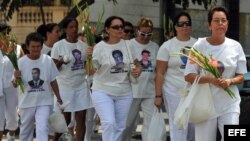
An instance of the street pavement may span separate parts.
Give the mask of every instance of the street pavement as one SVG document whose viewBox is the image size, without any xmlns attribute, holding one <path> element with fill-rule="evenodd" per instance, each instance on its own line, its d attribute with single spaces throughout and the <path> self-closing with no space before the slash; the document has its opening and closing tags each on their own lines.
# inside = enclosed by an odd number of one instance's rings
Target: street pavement
<svg viewBox="0 0 250 141">
<path fill-rule="evenodd" d="M 98 132 L 93 134 L 91 139 L 93 139 L 90 141 L 102 141 L 101 138 L 101 131 L 102 133 L 101 128 L 100 126 L 98 129 Z M 142 124 L 142 117 L 143 115 L 141 111 L 140 110 L 139 116 L 140 114 L 140 120 L 138 125 L 137 126 L 136 130 L 136 134 L 140 135 L 141 134 Z M 166 123 L 167 137 L 169 134 L 169 128 L 168 121 L 168 117 L 166 112 L 163 112 L 163 115 Z M 143 141 L 140 139 L 135 139 L 131 138 L 131 141 Z M 14 141 L 20 141 L 18 135 L 16 135 L 16 140 Z M 4 134 L 3 139 L 2 141 L 7 141 L 6 137 Z M 170 141 L 169 139 L 165 141 Z"/>
</svg>

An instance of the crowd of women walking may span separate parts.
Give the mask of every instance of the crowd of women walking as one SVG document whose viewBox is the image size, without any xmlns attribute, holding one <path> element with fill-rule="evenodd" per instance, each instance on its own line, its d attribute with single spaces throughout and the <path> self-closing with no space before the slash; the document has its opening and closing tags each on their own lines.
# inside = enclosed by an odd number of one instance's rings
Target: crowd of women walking
<svg viewBox="0 0 250 141">
<path fill-rule="evenodd" d="M 36 31 L 27 35 L 25 43 L 29 53 L 25 54 L 18 45 L 16 54 L 17 54 L 19 70 L 14 69 L 9 59 L 0 51 L 0 141 L 2 137 L 4 128 L 8 129 L 7 140 L 15 141 L 15 131 L 18 127 L 18 107 L 20 119 L 20 141 L 32 141 L 35 128 L 37 141 L 60 140 L 61 133 L 56 133 L 48 127 L 48 120 L 53 111 L 63 111 L 66 123 L 70 125 L 69 132 L 74 136 L 76 141 L 91 141 L 91 137 L 94 115 L 98 115 L 101 125 L 103 141 L 129 141 L 136 124 L 139 111 L 141 108 L 143 115 L 142 141 L 147 141 L 147 135 L 155 106 L 161 110 L 163 102 L 169 118 L 170 134 L 171 141 L 216 141 L 217 127 L 224 139 L 223 126 L 227 124 L 239 124 L 240 105 L 240 97 L 236 84 L 242 83 L 244 79 L 243 75 L 247 72 L 245 55 L 239 42 L 226 37 L 229 21 L 228 11 L 223 7 L 212 7 L 208 13 L 208 28 L 211 32 L 211 36 L 196 39 L 191 36 L 192 20 L 188 12 L 181 12 L 176 15 L 174 21 L 174 35 L 160 46 L 152 40 L 154 26 L 151 19 L 144 17 L 139 19 L 135 30 L 132 24 L 117 16 L 110 16 L 105 20 L 103 32 L 104 37 L 93 46 L 88 46 L 85 37 L 79 34 L 79 25 L 77 19 L 66 19 L 63 24 L 62 29 L 55 23 L 40 26 Z M 178 129 L 174 122 L 174 115 L 181 98 L 180 91 L 187 82 L 192 83 L 201 70 L 196 64 L 190 63 L 187 57 L 172 55 L 177 52 L 187 53 L 183 48 L 187 46 L 194 48 L 207 54 L 212 54 L 220 63 L 219 68 L 222 78 L 215 78 L 210 75 L 202 76 L 198 83 L 210 83 L 216 114 L 208 120 L 195 124 L 189 124 L 187 129 Z M 21 78 L 24 83 L 25 90 L 23 94 L 17 89 L 17 78 Z M 10 31 L 7 25 L 1 24 L 0 31 L 2 36 L 8 36 Z M 234 99 L 230 98 L 223 89 L 228 87 L 232 89 L 236 96 Z M 86 63 L 88 57 L 92 57 L 93 68 Z"/>
</svg>

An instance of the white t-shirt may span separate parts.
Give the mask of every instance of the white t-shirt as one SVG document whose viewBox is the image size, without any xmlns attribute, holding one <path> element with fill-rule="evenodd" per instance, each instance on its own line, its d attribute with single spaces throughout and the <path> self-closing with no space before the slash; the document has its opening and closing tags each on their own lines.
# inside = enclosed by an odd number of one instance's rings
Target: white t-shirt
<svg viewBox="0 0 250 141">
<path fill-rule="evenodd" d="M 11 62 L 7 56 L 4 56 L 4 63 L 5 61 L 4 65 L 4 69 L 5 67 L 4 72 L 4 79 L 3 77 L 4 81 L 4 88 L 7 88 L 11 86 L 12 84 L 11 82 L 13 78 L 14 68 Z"/>
<path fill-rule="evenodd" d="M 138 78 L 138 83 L 137 83 L 133 85 L 137 85 L 138 89 L 138 93 L 133 93 L 133 97 L 136 98 L 151 98 L 155 97 L 155 76 L 156 58 L 159 47 L 156 43 L 151 41 L 147 44 L 141 44 L 134 39 L 131 39 L 130 42 L 130 48 L 131 52 L 135 59 L 136 57 L 140 63 L 142 67 L 142 71 L 140 76 Z"/>
<path fill-rule="evenodd" d="M 86 59 L 86 54 L 87 44 L 81 41 L 77 41 L 76 43 L 71 43 L 63 39 L 54 44 L 54 45 L 51 52 L 51 57 L 57 59 L 61 57 L 67 56 L 69 59 L 69 63 L 67 64 L 63 64 L 59 70 L 60 73 L 57 77 L 58 84 L 60 88 L 60 90 L 70 90 L 74 89 L 75 90 L 79 90 L 87 87 L 85 79 L 86 74 L 84 66 L 84 63 Z"/>
<path fill-rule="evenodd" d="M 183 57 L 173 54 L 183 52 L 183 48 L 187 46 L 192 47 L 193 45 L 196 41 L 197 40 L 191 37 L 190 40 L 186 41 L 180 41 L 175 37 L 171 39 L 163 43 L 160 48 L 157 55 L 157 60 L 163 61 L 167 61 L 168 63 L 168 67 L 166 72 L 165 75 L 164 87 L 167 89 L 168 88 L 173 88 L 179 90 L 177 89 L 183 88 L 185 83 L 184 76 L 184 71 L 186 66 L 187 58 L 185 57 Z"/>
<path fill-rule="evenodd" d="M 27 55 L 26 55 L 19 59 L 18 62 L 19 68 L 22 74 L 22 79 L 24 83 L 25 89 L 25 93 L 23 94 L 19 94 L 19 107 L 21 108 L 25 108 L 38 106 L 47 105 L 52 105 L 53 103 L 53 96 L 51 92 L 51 85 L 50 83 L 55 80 L 57 75 L 58 75 L 58 71 L 55 64 L 51 58 L 47 55 L 42 54 L 39 59 L 35 60 L 28 59 Z M 35 74 L 39 78 L 38 81 L 34 79 Z"/>
<path fill-rule="evenodd" d="M 131 94 L 132 92 L 131 86 L 128 78 L 129 68 L 129 64 L 130 62 L 127 49 L 126 46 L 125 41 L 121 39 L 119 43 L 115 44 L 107 44 L 106 42 L 102 41 L 97 44 L 96 45 L 93 52 L 93 61 L 94 65 L 97 70 L 94 75 L 93 78 L 93 84 L 92 89 L 107 93 L 108 94 L 116 96 L 122 96 Z"/>
<path fill-rule="evenodd" d="M 211 44 L 207 42 L 206 38 L 199 38 L 197 42 L 195 43 L 194 48 L 195 48 L 203 53 L 207 56 L 211 55 L 218 61 L 219 67 L 218 69 L 220 70 L 222 74 L 222 78 L 230 78 L 234 77 L 236 73 L 243 74 L 247 72 L 245 55 L 243 51 L 242 47 L 239 42 L 236 41 L 228 38 L 225 38 L 225 42 L 220 45 L 211 45 Z M 240 108 L 239 105 L 241 100 L 238 89 L 236 85 L 233 85 L 229 87 L 234 93 L 236 96 L 236 98 L 232 98 L 222 89 L 210 84 L 212 95 L 213 93 L 213 98 L 217 115 L 226 114 L 224 113 L 233 112 L 240 112 Z M 198 73 L 199 69 L 198 68 L 195 64 L 190 64 L 188 63 L 185 71 L 185 75 L 188 75 L 190 73 Z"/>
<path fill-rule="evenodd" d="M 41 52 L 43 54 L 49 55 L 48 54 L 52 49 L 52 47 L 48 47 L 47 45 L 43 43 L 43 46 Z"/>
<path fill-rule="evenodd" d="M 4 88 L 8 88 L 8 87 L 12 86 L 12 82 L 11 82 L 13 78 L 14 68 L 13 64 L 12 63 L 7 56 L 4 56 L 4 60 L 5 64 L 4 62 L 5 67 L 4 74 Z M 16 55 L 18 59 L 20 58 L 21 54 L 21 46 L 19 45 L 17 45 L 16 51 Z"/>
</svg>

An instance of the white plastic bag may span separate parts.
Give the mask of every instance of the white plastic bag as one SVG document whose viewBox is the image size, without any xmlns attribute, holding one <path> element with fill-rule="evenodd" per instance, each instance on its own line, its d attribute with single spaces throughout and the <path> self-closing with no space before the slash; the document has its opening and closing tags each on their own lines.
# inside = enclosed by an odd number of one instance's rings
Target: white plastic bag
<svg viewBox="0 0 250 141">
<path fill-rule="evenodd" d="M 206 84 L 200 84 L 196 85 L 196 89 L 197 88 L 195 92 L 195 96 L 193 97 L 192 104 L 192 108 L 191 113 L 189 119 L 189 123 L 198 123 L 209 119 L 215 115 L 215 111 L 212 94 L 210 88 L 209 83 L 204 83 Z"/>
<path fill-rule="evenodd" d="M 180 130 L 181 129 L 186 129 L 189 122 L 190 123 L 198 123 L 207 120 L 212 117 L 215 113 L 215 111 L 212 96 L 209 85 L 208 83 L 202 84 L 198 84 L 200 77 L 201 76 L 197 76 L 192 85 L 189 91 L 184 92 L 179 103 L 174 116 L 174 122 Z"/>
<path fill-rule="evenodd" d="M 164 118 L 162 112 L 162 110 L 158 111 L 160 110 L 155 106 L 152 118 L 149 126 L 148 133 L 146 139 L 146 141 L 166 141 L 166 130 Z"/>
<path fill-rule="evenodd" d="M 64 133 L 68 132 L 68 129 L 67 124 L 65 120 L 64 115 L 60 112 L 55 112 L 51 114 L 49 118 L 49 126 L 54 132 L 59 133 Z"/>
</svg>

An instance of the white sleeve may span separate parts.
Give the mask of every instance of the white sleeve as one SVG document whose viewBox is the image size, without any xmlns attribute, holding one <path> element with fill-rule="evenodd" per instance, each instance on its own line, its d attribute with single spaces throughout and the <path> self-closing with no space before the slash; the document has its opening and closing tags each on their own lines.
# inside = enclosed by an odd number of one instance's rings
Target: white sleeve
<svg viewBox="0 0 250 141">
<path fill-rule="evenodd" d="M 166 41 L 168 42 L 163 43 L 160 47 L 157 54 L 157 60 L 165 61 L 169 61 L 170 55 L 168 48 L 167 50 L 170 41 Z"/>
<path fill-rule="evenodd" d="M 241 45 L 239 43 L 239 49 L 238 54 L 239 52 L 239 57 L 237 63 L 236 73 L 243 74 L 247 73 L 246 60 L 246 58 L 243 50 Z"/>
<path fill-rule="evenodd" d="M 93 62 L 94 68 L 99 69 L 101 65 L 100 64 L 100 52 L 99 54 L 100 50 L 99 44 L 97 44 L 94 48 L 92 56 L 92 60 Z"/>
<path fill-rule="evenodd" d="M 60 49 L 59 51 L 60 46 L 60 42 L 62 41 L 60 41 L 54 44 L 52 49 L 51 52 L 51 57 L 55 59 L 59 59 L 59 55 Z"/>
<path fill-rule="evenodd" d="M 50 71 L 51 76 L 50 74 L 50 80 L 51 82 L 55 80 L 57 75 L 59 74 L 59 72 L 53 60 L 51 60 L 53 59 L 49 57 L 48 61 L 49 59 L 49 61 L 51 73 Z"/>
</svg>

